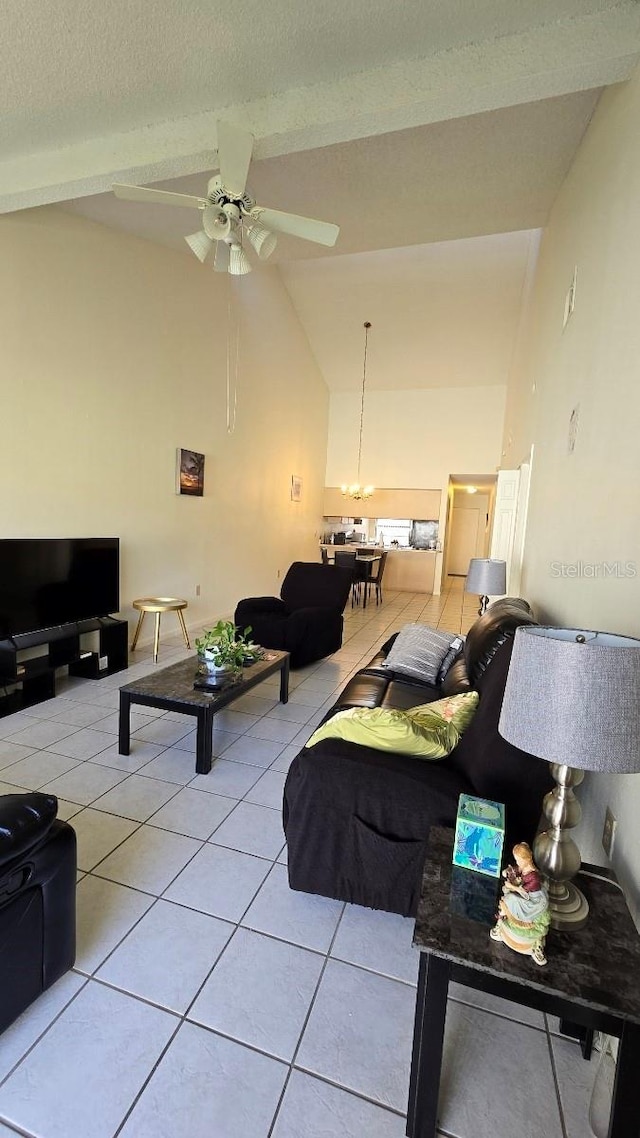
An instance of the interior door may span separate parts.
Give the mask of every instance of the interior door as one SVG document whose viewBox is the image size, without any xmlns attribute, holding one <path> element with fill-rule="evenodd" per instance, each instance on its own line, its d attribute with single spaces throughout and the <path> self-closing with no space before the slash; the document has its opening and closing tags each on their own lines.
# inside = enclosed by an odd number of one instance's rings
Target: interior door
<svg viewBox="0 0 640 1138">
<path fill-rule="evenodd" d="M 477 556 L 482 556 L 482 545 L 484 538 L 485 513 L 478 509 L 454 507 L 452 513 L 448 566 L 448 573 L 455 575 L 466 576 L 468 571 L 470 560 Z"/>
<path fill-rule="evenodd" d="M 514 587 L 511 578 L 520 478 L 520 469 L 502 470 L 498 472 L 493 528 L 490 554 L 491 558 L 505 560 L 507 567 L 507 595 L 511 595 Z"/>
</svg>

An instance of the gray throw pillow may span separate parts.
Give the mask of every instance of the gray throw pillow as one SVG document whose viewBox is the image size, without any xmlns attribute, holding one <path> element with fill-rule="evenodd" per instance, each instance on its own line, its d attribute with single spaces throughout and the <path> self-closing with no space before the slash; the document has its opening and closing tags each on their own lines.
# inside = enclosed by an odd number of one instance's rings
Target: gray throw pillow
<svg viewBox="0 0 640 1138">
<path fill-rule="evenodd" d="M 452 644 L 457 638 L 455 633 L 442 631 L 417 623 L 405 625 L 399 633 L 386 658 L 383 666 L 395 671 L 436 687 L 441 666 Z"/>
<path fill-rule="evenodd" d="M 450 646 L 440 666 L 437 679 L 437 686 L 442 685 L 453 663 L 460 655 L 464 646 L 464 637 L 460 636 L 456 636 L 451 642 Z"/>
</svg>

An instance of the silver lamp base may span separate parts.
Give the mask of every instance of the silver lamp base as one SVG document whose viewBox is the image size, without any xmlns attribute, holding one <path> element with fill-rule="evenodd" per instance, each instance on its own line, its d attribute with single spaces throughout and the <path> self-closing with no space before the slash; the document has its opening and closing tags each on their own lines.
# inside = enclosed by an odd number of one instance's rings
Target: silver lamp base
<svg viewBox="0 0 640 1138">
<path fill-rule="evenodd" d="M 576 931 L 584 926 L 588 918 L 589 908 L 587 900 L 572 880 L 579 870 L 581 863 L 579 850 L 569 831 L 577 825 L 581 817 L 581 807 L 574 794 L 574 787 L 580 785 L 584 777 L 583 771 L 564 765 L 551 764 L 551 772 L 558 785 L 544 798 L 544 813 L 549 825 L 548 829 L 536 837 L 533 848 L 534 859 L 548 886 L 552 928 L 562 931 Z"/>
</svg>

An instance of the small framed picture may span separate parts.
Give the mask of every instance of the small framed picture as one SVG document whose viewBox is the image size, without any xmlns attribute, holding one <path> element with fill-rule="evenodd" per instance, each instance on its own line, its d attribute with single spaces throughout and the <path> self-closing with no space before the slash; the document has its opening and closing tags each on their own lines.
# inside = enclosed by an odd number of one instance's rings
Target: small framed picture
<svg viewBox="0 0 640 1138">
<path fill-rule="evenodd" d="M 176 493 L 183 495 L 196 496 L 203 496 L 204 490 L 204 476 L 205 454 L 182 448 L 177 448 L 176 465 Z"/>
<path fill-rule="evenodd" d="M 291 500 L 294 502 L 300 502 L 302 494 L 302 478 L 297 475 L 292 475 L 291 480 Z"/>
</svg>

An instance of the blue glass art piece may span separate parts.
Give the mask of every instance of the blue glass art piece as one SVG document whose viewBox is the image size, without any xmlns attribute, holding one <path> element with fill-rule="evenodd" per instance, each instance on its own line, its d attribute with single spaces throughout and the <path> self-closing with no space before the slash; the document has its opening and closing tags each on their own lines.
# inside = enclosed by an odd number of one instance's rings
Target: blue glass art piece
<svg viewBox="0 0 640 1138">
<path fill-rule="evenodd" d="M 505 824 L 505 809 L 503 804 L 470 796 L 462 793 L 459 799 L 456 827 L 453 861 L 455 865 L 494 877 L 500 876 Z"/>
</svg>

